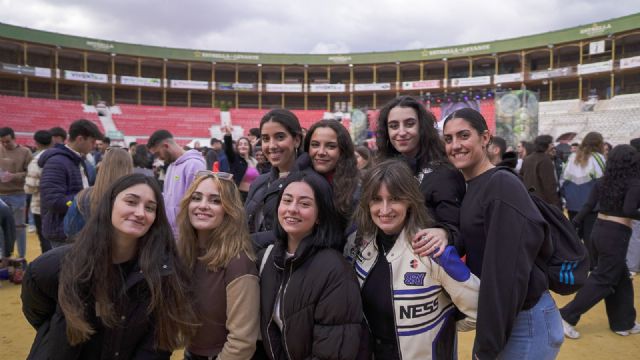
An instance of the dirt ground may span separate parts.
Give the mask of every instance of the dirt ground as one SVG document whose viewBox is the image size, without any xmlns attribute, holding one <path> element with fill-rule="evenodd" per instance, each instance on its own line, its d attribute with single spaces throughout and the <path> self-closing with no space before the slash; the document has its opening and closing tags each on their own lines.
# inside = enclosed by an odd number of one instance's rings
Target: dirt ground
<svg viewBox="0 0 640 360">
<path fill-rule="evenodd" d="M 582 317 L 577 329 L 583 336 L 577 340 L 566 339 L 560 351 L 559 359 L 573 360 L 602 359 L 610 360 L 619 359 L 640 359 L 640 334 L 627 337 L 621 337 L 609 331 L 603 303 L 600 303 L 590 311 Z M 20 287 L 12 284 L 7 281 L 2 281 L 0 289 L 0 360 L 12 360 L 25 359 L 29 351 L 35 332 L 31 326 L 25 320 L 21 312 Z M 471 349 L 474 333 L 461 333 L 459 341 L 459 359 L 471 359 Z M 39 253 L 39 246 L 33 234 L 28 235 L 28 259 L 32 261 Z M 566 304 L 572 297 L 554 296 L 559 306 Z M 636 308 L 640 308 L 640 291 L 636 287 L 635 300 Z M 182 352 L 175 352 L 172 360 L 182 359 Z M 634 285 L 640 285 L 640 275 L 634 279 Z"/>
</svg>

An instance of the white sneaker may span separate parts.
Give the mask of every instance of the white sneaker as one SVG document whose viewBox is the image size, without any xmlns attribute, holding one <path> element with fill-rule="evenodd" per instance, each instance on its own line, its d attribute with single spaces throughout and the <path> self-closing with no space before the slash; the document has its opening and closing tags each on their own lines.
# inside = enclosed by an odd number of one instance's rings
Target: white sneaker
<svg viewBox="0 0 640 360">
<path fill-rule="evenodd" d="M 577 339 L 580 337 L 580 333 L 575 329 L 575 327 L 570 324 L 563 319 L 562 320 L 563 329 L 564 335 L 568 338 L 573 339 Z"/>
<path fill-rule="evenodd" d="M 621 336 L 628 336 L 632 334 L 636 334 L 640 333 L 640 324 L 636 322 L 632 328 L 628 330 L 624 331 L 615 331 L 615 333 Z"/>
<path fill-rule="evenodd" d="M 629 275 L 631 279 L 632 278 L 633 279 L 637 274 L 637 272 L 633 271 L 629 271 Z"/>
</svg>

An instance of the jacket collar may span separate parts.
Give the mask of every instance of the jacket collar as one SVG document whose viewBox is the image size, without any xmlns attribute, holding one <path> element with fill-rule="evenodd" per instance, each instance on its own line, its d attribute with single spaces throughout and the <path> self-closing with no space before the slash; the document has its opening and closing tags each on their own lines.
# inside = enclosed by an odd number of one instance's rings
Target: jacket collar
<svg viewBox="0 0 640 360">
<path fill-rule="evenodd" d="M 285 255 L 286 249 L 286 241 L 282 241 L 278 238 L 274 245 L 274 263 L 277 268 L 281 270 L 285 268 L 285 266 L 291 264 L 295 267 L 300 266 L 308 258 L 317 252 L 318 249 L 313 245 L 313 240 L 314 234 L 311 234 L 303 239 L 298 246 L 293 257 L 287 259 Z"/>
<path fill-rule="evenodd" d="M 409 248 L 409 243 L 407 238 L 406 229 L 403 229 L 401 233 L 398 236 L 393 246 L 386 255 L 387 260 L 390 262 L 400 257 Z M 360 252 L 360 256 L 365 260 L 369 260 L 377 255 L 380 250 L 375 239 L 377 235 L 377 231 L 376 233 L 363 239 L 365 244 Z"/>
</svg>

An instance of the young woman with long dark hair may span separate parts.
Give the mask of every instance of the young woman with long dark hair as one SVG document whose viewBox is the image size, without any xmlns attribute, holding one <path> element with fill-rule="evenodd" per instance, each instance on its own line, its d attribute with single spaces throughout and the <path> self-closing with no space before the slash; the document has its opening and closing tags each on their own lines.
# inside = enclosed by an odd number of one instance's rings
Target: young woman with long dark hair
<svg viewBox="0 0 640 360">
<path fill-rule="evenodd" d="M 465 192 L 464 178 L 449 162 L 445 153 L 444 146 L 435 127 L 436 119 L 418 100 L 410 96 L 401 96 L 387 103 L 380 111 L 377 124 L 377 137 L 378 157 L 385 159 L 400 157 L 408 164 L 419 183 L 429 213 L 436 221 L 437 228 L 423 229 L 414 236 L 414 246 L 421 255 L 441 254 L 447 244 L 458 245 L 459 223 L 460 216 L 459 207 Z"/>
<path fill-rule="evenodd" d="M 178 249 L 182 259 L 191 270 L 194 290 L 193 305 L 201 325 L 193 338 L 189 339 L 184 358 L 196 360 L 217 357 L 223 359 L 249 359 L 254 353 L 259 330 L 259 285 L 252 247 L 247 229 L 241 198 L 231 174 L 201 171 L 187 191 L 182 201 L 178 219 L 180 238 Z"/>
<path fill-rule="evenodd" d="M 165 214 L 162 193 L 155 179 L 139 174 L 131 174 L 115 181 L 100 198 L 99 205 L 72 244 L 54 249 L 40 256 L 29 265 L 22 287 L 23 311 L 28 321 L 38 331 L 28 359 L 71 359 L 132 358 L 169 359 L 172 351 L 183 344 L 183 338 L 191 336 L 195 330 L 196 318 L 191 308 L 188 291 L 190 283 L 187 271 L 178 257 L 174 238 Z"/>
<path fill-rule="evenodd" d="M 540 258 L 545 261 L 551 255 L 543 245 L 548 241 L 547 225 L 520 178 L 509 170 L 497 168 L 490 162 L 486 149 L 492 139 L 485 120 L 480 113 L 472 109 L 460 109 L 451 114 L 444 122 L 443 133 L 447 154 L 452 164 L 462 172 L 467 184 L 467 190 L 460 209 L 460 227 L 463 249 L 469 270 L 481 279 L 479 296 L 477 326 L 472 356 L 476 359 L 551 359 L 556 358 L 563 340 L 561 318 L 555 303 L 549 292 L 546 271 L 536 265 L 536 259 Z"/>
<path fill-rule="evenodd" d="M 231 133 L 231 127 L 227 126 L 222 129 L 224 132 L 224 150 L 229 163 L 230 171 L 234 176 L 234 180 L 241 194 L 243 202 L 246 200 L 251 184 L 260 174 L 257 168 L 257 161 L 253 156 L 253 150 L 250 140 L 246 137 L 240 137 L 234 146 Z"/>
<path fill-rule="evenodd" d="M 453 359 L 457 357 L 455 307 L 469 317 L 463 321 L 467 329 L 472 329 L 475 323 L 478 300 L 479 280 L 462 262 L 454 247 L 449 245 L 439 258 L 420 257 L 414 254 L 411 245 L 411 240 L 418 230 L 433 225 L 433 220 L 428 214 L 416 180 L 407 165 L 403 161 L 391 159 L 378 164 L 370 170 L 363 184 L 363 193 L 355 217 L 359 234 L 356 241 L 355 269 L 361 285 L 364 313 L 371 337 L 370 347 L 375 359 Z"/>
<path fill-rule="evenodd" d="M 574 328 L 582 315 L 604 298 L 610 329 L 621 336 L 640 333 L 640 325 L 636 321 L 636 311 L 634 307 L 634 293 L 633 286 L 625 260 L 631 232 L 631 219 L 640 220 L 640 156 L 637 150 L 629 145 L 618 145 L 610 151 L 603 177 L 596 184 L 588 200 L 580 212 L 573 219 L 574 223 L 580 226 L 585 217 L 598 205 L 598 212 L 592 233 L 592 243 L 597 261 L 586 282 L 571 302 L 561 309 L 565 335 L 570 338 L 576 339 L 581 335 Z"/>
<path fill-rule="evenodd" d="M 265 349 L 270 359 L 355 359 L 359 349 L 362 314 L 362 307 L 359 288 L 353 269 L 341 254 L 344 236 L 334 207 L 331 187 L 323 178 L 313 171 L 307 169 L 289 175 L 278 198 L 277 217 L 278 221 L 274 230 L 277 241 L 262 254 L 260 288 L 261 318 L 260 325 Z"/>
</svg>

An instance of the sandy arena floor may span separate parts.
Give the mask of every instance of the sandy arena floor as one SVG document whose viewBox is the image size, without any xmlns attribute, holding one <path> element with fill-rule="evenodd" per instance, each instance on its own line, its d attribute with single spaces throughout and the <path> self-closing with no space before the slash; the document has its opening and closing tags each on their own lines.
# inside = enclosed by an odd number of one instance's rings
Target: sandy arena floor
<svg viewBox="0 0 640 360">
<path fill-rule="evenodd" d="M 583 338 L 576 340 L 565 339 L 558 359 L 576 360 L 597 359 L 613 360 L 618 359 L 640 359 L 640 334 L 627 337 L 621 337 L 609 331 L 603 303 L 600 303 L 586 314 L 582 318 L 577 330 L 581 332 Z M 25 359 L 28 354 L 35 332 L 23 317 L 21 310 L 20 287 L 12 284 L 7 281 L 2 281 L 0 289 L 0 360 L 12 360 Z M 474 333 L 461 333 L 459 343 L 459 359 L 470 359 L 471 349 Z M 32 261 L 39 253 L 39 246 L 34 234 L 28 234 L 28 259 Z M 572 297 L 554 296 L 559 306 L 566 304 Z M 635 300 L 636 308 L 640 308 L 640 291 L 636 286 Z M 182 352 L 176 352 L 171 359 L 177 360 L 182 358 Z M 640 280 L 638 276 L 634 280 L 635 285 L 640 285 Z"/>
</svg>

